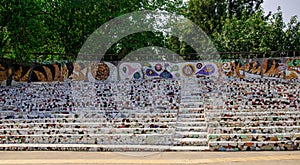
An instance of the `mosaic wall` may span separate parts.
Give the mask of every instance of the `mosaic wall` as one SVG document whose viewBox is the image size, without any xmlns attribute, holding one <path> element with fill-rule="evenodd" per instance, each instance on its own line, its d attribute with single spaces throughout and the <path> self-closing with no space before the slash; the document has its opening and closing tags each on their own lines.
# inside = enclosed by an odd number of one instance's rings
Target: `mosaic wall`
<svg viewBox="0 0 300 165">
<path fill-rule="evenodd" d="M 111 63 L 107 62 L 77 63 L 79 62 L 67 63 L 63 64 L 59 63 L 31 66 L 15 64 L 0 63 L 0 81 L 2 82 L 8 79 L 8 86 L 12 80 L 19 82 L 39 82 L 62 81 L 67 79 L 92 81 L 101 80 L 134 80 L 160 78 L 166 79 L 173 78 L 177 79 L 184 78 L 213 76 L 225 78 L 228 77 L 233 77 L 244 78 L 245 76 L 250 77 L 264 77 L 290 79 L 300 79 L 300 58 L 275 58 L 273 59 L 256 59 L 234 60 L 224 60 L 221 62 L 185 62 L 181 63 L 161 62 L 154 62 L 128 63 L 130 62 L 121 63 L 117 66 Z"/>
<path fill-rule="evenodd" d="M 212 63 L 194 62 L 178 63 L 162 62 L 146 62 L 142 64 L 142 69 L 138 69 L 143 73 L 145 79 L 161 78 L 164 79 L 175 78 L 175 79 L 196 77 L 199 78 L 203 76 L 213 76 L 211 75 L 217 76 L 218 74 L 218 69 L 216 65 L 217 64 Z M 126 63 L 126 65 L 136 66 L 136 63 Z M 123 70 L 123 68 L 119 68 L 119 69 L 120 74 Z M 133 77 L 129 75 L 128 75 L 128 77 Z M 123 77 L 120 78 L 123 79 Z M 137 78 L 132 78 L 135 79 Z"/>
<path fill-rule="evenodd" d="M 278 59 L 249 59 L 244 61 L 238 60 L 229 61 L 225 62 L 222 63 L 222 70 L 226 77 L 237 77 L 242 78 L 246 76 L 251 77 L 262 77 L 292 79 L 299 79 L 300 77 L 300 58 L 284 58 Z"/>
<path fill-rule="evenodd" d="M 61 63 L 50 64 L 31 66 L 16 64 L 12 64 L 10 65 L 6 63 L 0 63 L 0 82 L 7 80 L 9 86 L 12 80 L 14 81 L 21 82 L 42 82 L 63 81 L 69 79 L 79 81 L 86 80 L 84 81 L 109 80 L 118 80 L 118 74 L 117 67 L 111 63 L 107 62 L 95 62 L 91 63 L 75 62 L 73 63 L 69 63 L 59 64 Z"/>
</svg>

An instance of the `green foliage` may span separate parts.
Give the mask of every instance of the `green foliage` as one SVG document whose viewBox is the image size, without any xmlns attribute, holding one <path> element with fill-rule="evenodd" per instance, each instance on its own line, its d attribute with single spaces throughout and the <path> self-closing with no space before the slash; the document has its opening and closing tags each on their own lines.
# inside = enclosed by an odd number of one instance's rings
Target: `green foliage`
<svg viewBox="0 0 300 165">
<path fill-rule="evenodd" d="M 145 31 L 147 32 L 143 32 L 129 35 L 115 43 L 107 52 L 108 56 L 110 54 L 117 54 L 119 55 L 118 59 L 121 59 L 128 54 L 136 50 L 144 47 L 155 46 L 163 47 L 168 48 L 175 52 L 180 52 L 177 50 L 173 50 L 172 48 L 167 41 L 168 39 L 169 41 L 169 36 L 167 36 L 161 32 L 153 32 Z M 168 2 L 167 0 L 167 2 L 163 0 L 148 0 L 150 1 L 145 1 L 139 2 L 140 4 L 139 9 L 151 10 L 166 11 L 172 13 L 176 13 L 182 15 L 184 10 L 185 12 L 185 7 L 182 0 L 176 0 Z M 149 18 L 151 19 L 147 20 L 151 23 L 153 18 Z M 127 29 L 122 29 L 125 30 Z M 105 58 L 108 59 L 110 58 Z"/>
<path fill-rule="evenodd" d="M 132 0 L 130 1 L 124 0 L 53 0 L 49 1 L 45 0 L 5 0 L 0 3 L 0 51 L 2 55 L 5 52 L 12 52 L 7 54 L 10 58 L 21 61 L 39 60 L 56 60 L 66 58 L 58 55 L 50 57 L 49 54 L 54 53 L 70 55 L 77 55 L 83 44 L 89 36 L 91 34 L 104 23 L 120 15 L 140 10 L 163 10 L 176 13 L 185 11 L 183 0 L 166 1 L 160 0 Z M 152 43 L 159 46 L 165 46 L 164 41 L 166 37 L 159 34 L 147 33 L 135 34 L 117 43 L 114 47 L 109 50 L 109 54 L 121 53 L 122 56 L 137 48 L 149 45 L 148 42 Z M 42 52 L 34 58 L 32 52 Z"/>
<path fill-rule="evenodd" d="M 27 54 L 29 50 L 39 51 L 39 47 L 43 47 L 43 38 L 44 36 L 43 31 L 44 29 L 42 20 L 38 13 L 40 6 L 39 4 L 32 1 L 26 1 L 8 0 L 1 3 L 1 30 L 2 34 L 1 41 L 1 50 L 10 51 L 12 52 L 12 58 L 23 61 L 31 58 Z"/>
<path fill-rule="evenodd" d="M 245 12 L 240 20 L 234 16 L 231 18 L 227 18 L 223 24 L 221 32 L 215 32 L 213 35 L 215 45 L 219 51 L 224 52 L 265 52 L 267 56 L 286 56 L 283 54 L 272 54 L 268 52 L 275 51 L 284 52 L 292 50 L 297 51 L 299 50 L 299 22 L 297 22 L 296 17 L 293 17 L 288 25 L 287 29 L 282 17 L 282 13 L 279 7 L 277 12 L 273 14 L 271 18 L 265 19 L 263 11 L 260 9 L 255 13 L 249 16 Z M 225 58 L 238 58 L 236 57 L 222 57 Z"/>
<path fill-rule="evenodd" d="M 188 14 L 189 19 L 190 19 L 198 25 L 210 36 L 215 32 L 220 32 L 222 28 L 223 23 L 228 17 L 229 19 L 234 18 L 240 19 L 246 15 L 251 15 L 255 13 L 263 2 L 263 0 L 204 0 L 206 1 L 200 0 L 190 0 L 188 6 L 189 13 Z"/>
<path fill-rule="evenodd" d="M 279 6 L 277 12 L 273 14 L 271 20 L 270 20 L 272 28 L 272 33 L 273 33 L 269 41 L 270 41 L 270 49 L 273 50 L 283 51 L 285 43 L 284 44 L 285 37 L 285 33 L 284 29 L 286 26 L 283 20 L 283 17 L 282 12 L 280 7 Z"/>
<path fill-rule="evenodd" d="M 260 6 L 263 2 L 262 0 L 258 1 L 250 0 L 223 0 L 219 1 L 213 0 L 204 1 L 198 0 L 190 0 L 188 10 L 189 8 L 189 18 L 199 25 L 211 38 L 218 51 L 223 52 L 263 52 L 267 56 L 286 56 L 289 54 L 272 54 L 269 52 L 278 51 L 276 52 L 299 51 L 299 23 L 296 17 L 293 17 L 287 27 L 283 20 L 283 15 L 279 7 L 277 13 L 269 13 L 266 17 Z M 239 58 L 239 56 L 232 56 L 224 55 L 223 58 Z"/>
<path fill-rule="evenodd" d="M 295 51 L 300 52 L 300 23 L 297 19 L 297 16 L 293 16 L 290 20 L 290 21 L 287 25 L 287 30 L 286 28 L 284 42 L 285 43 L 284 48 L 286 50 L 297 50 Z"/>
<path fill-rule="evenodd" d="M 207 34 L 211 34 L 215 31 L 220 31 L 221 29 L 221 23 L 224 18 L 226 15 L 226 0 L 209 0 L 205 1 L 199 0 L 190 0 L 188 6 L 189 13 L 188 14 L 189 19 L 190 19 L 202 28 L 203 31 Z"/>
<path fill-rule="evenodd" d="M 214 41 L 215 45 L 219 51 L 230 52 L 242 52 L 240 51 L 249 52 L 264 52 L 270 50 L 267 44 L 268 44 L 272 31 L 271 25 L 267 24 L 263 19 L 263 13 L 260 9 L 259 11 L 252 15 L 248 18 L 243 16 L 242 19 L 239 19 L 234 16 L 231 19 L 227 18 L 222 28 L 222 32 L 218 33 L 217 32 L 213 34 Z"/>
<path fill-rule="evenodd" d="M 5 57 L 24 62 L 39 61 L 71 60 L 75 58 L 83 44 L 94 31 L 106 22 L 121 15 L 135 11 L 144 10 L 149 10 L 166 11 L 184 16 L 188 18 L 198 25 L 213 41 L 218 51 L 229 51 L 234 52 L 243 51 L 258 52 L 281 51 L 295 50 L 300 52 L 300 24 L 296 16 L 292 17 L 288 24 L 283 23 L 282 14 L 280 7 L 276 13 L 265 16 L 260 7 L 264 0 L 190 0 L 187 4 L 182 0 L 174 0 L 170 1 L 158 0 L 133 0 L 129 1 L 125 0 L 2 0 L 0 3 L 0 56 Z M 144 32 L 130 35 L 120 40 L 111 47 L 106 54 L 117 54 L 120 59 L 129 53 L 143 47 L 154 46 L 165 47 L 176 53 L 183 55 L 195 53 L 193 49 L 183 41 L 173 36 L 167 36 L 163 33 L 159 32 Z M 33 52 L 40 52 L 36 54 Z"/>
</svg>

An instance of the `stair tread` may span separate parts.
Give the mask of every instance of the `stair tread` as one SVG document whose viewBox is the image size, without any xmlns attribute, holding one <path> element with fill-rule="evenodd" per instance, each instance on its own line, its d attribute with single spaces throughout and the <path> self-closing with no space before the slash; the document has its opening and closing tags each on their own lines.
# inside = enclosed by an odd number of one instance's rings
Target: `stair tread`
<svg viewBox="0 0 300 165">
<path fill-rule="evenodd" d="M 176 146 L 169 148 L 172 150 L 176 150 L 185 151 L 183 150 L 190 151 L 194 151 L 205 150 L 209 150 L 209 146 Z"/>
<path fill-rule="evenodd" d="M 175 133 L 177 134 L 195 134 L 204 135 L 208 135 L 208 133 L 206 132 L 191 132 L 187 131 L 179 132 L 179 131 Z"/>
<path fill-rule="evenodd" d="M 197 141 L 204 141 L 202 142 L 208 141 L 207 138 L 174 138 L 175 141 L 188 141 L 192 142 Z"/>
<path fill-rule="evenodd" d="M 204 126 L 191 126 L 189 127 L 179 126 L 175 128 L 191 128 L 189 129 L 198 128 L 205 128 L 206 129 L 208 127 Z"/>
</svg>

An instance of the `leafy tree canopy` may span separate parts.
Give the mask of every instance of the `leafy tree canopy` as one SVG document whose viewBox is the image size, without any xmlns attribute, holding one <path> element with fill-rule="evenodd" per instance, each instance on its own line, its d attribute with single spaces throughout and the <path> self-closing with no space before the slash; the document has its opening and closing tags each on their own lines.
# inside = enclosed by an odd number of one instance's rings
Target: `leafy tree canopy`
<svg viewBox="0 0 300 165">
<path fill-rule="evenodd" d="M 292 17 L 289 23 L 285 24 L 282 18 L 282 12 L 279 7 L 277 13 L 271 13 L 266 16 L 261 8 L 262 0 L 190 0 L 186 2 L 182 0 L 175 0 L 169 1 L 157 0 L 60 0 L 2 0 L 0 3 L 0 56 L 20 61 L 72 59 L 75 58 L 83 44 L 87 39 L 95 30 L 106 22 L 121 15 L 135 11 L 148 10 L 166 11 L 184 16 L 196 23 L 211 39 L 215 45 L 218 51 L 229 51 L 233 52 L 242 51 L 259 52 L 282 51 L 300 51 L 300 24 L 296 16 Z M 129 53 L 143 47 L 152 46 L 158 46 L 167 48 L 181 55 L 196 53 L 193 49 L 183 41 L 173 36 L 167 36 L 160 32 L 144 32 L 130 35 L 122 39 L 112 46 L 107 52 L 107 54 L 117 54 L 119 59 L 125 56 Z"/>
</svg>

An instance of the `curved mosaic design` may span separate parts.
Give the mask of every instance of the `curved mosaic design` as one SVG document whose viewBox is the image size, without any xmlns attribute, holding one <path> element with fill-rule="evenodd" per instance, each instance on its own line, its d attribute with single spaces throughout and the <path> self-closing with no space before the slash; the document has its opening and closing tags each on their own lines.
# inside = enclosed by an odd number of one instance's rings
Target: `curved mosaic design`
<svg viewBox="0 0 300 165">
<path fill-rule="evenodd" d="M 119 71 L 120 79 L 123 80 L 134 80 L 132 79 L 138 80 L 143 78 L 142 69 L 142 65 L 139 63 L 121 63 L 119 66 Z"/>
<path fill-rule="evenodd" d="M 146 76 L 151 77 L 155 77 L 160 75 L 155 71 L 152 69 L 146 69 Z"/>
<path fill-rule="evenodd" d="M 165 70 L 160 74 L 160 78 L 165 79 L 169 79 L 173 78 L 173 76 L 169 71 Z"/>
<path fill-rule="evenodd" d="M 300 73 L 299 58 L 291 58 L 273 59 L 270 58 L 266 59 L 250 59 L 242 61 L 240 60 L 229 60 L 222 62 L 196 62 L 182 63 L 160 62 L 155 62 L 129 63 L 131 62 L 121 63 L 117 68 L 113 63 L 105 62 L 98 66 L 98 62 L 69 62 L 60 64 L 58 63 L 32 66 L 22 65 L 15 63 L 11 64 L 2 62 L 0 65 L 0 82 L 6 81 L 9 86 L 12 81 L 21 82 L 40 82 L 63 81 L 66 79 L 71 79 L 77 81 L 119 80 L 135 80 L 159 78 L 167 79 L 172 78 L 178 79 L 185 78 L 190 78 L 194 77 L 198 78 L 210 76 L 223 78 L 234 77 L 241 78 L 250 77 L 255 78 L 264 77 L 286 79 L 300 79 Z"/>
<path fill-rule="evenodd" d="M 144 74 L 146 79 L 160 78 L 165 79 L 174 78 L 172 69 L 173 65 L 172 63 L 166 62 L 148 62 L 143 64 L 143 68 Z M 176 65 L 174 69 L 176 70 Z"/>
<path fill-rule="evenodd" d="M 193 64 L 184 64 L 182 67 L 182 75 L 186 77 L 190 77 L 194 76 L 195 72 L 195 68 Z"/>
<path fill-rule="evenodd" d="M 269 58 L 267 59 L 249 59 L 245 62 L 243 64 L 240 60 L 235 60 L 227 62 L 223 62 L 222 65 L 222 69 L 221 69 L 223 73 L 226 77 L 239 77 L 237 78 L 251 77 L 255 78 L 262 77 L 270 78 L 291 79 L 300 79 L 299 58 L 277 58 L 271 59 L 273 58 Z"/>
<path fill-rule="evenodd" d="M 215 73 L 216 71 L 216 69 L 214 65 L 210 64 L 206 64 L 205 66 L 196 73 L 196 75 L 201 74 L 202 75 L 209 76 Z"/>
</svg>

